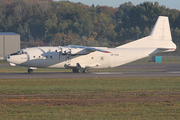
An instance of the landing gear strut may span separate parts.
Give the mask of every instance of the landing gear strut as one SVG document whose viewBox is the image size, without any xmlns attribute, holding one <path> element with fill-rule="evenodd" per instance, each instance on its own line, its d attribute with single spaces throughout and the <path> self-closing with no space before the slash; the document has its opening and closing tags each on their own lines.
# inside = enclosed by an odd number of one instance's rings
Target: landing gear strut
<svg viewBox="0 0 180 120">
<path fill-rule="evenodd" d="M 34 72 L 33 71 L 32 69 L 28 69 L 28 72 L 29 74 Z"/>
<path fill-rule="evenodd" d="M 82 69 L 84 68 L 80 68 L 78 69 L 72 69 L 73 73 L 88 73 L 89 71 L 90 70 L 86 68 Z"/>
</svg>

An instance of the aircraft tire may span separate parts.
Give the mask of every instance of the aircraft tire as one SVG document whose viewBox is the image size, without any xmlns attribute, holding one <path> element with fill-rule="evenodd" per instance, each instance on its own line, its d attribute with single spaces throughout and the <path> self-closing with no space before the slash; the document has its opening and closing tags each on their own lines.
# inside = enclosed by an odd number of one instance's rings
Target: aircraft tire
<svg viewBox="0 0 180 120">
<path fill-rule="evenodd" d="M 72 69 L 73 73 L 88 73 L 89 71 L 89 69 L 86 69 L 80 68 L 78 69 Z"/>
<path fill-rule="evenodd" d="M 29 74 L 34 72 L 33 71 L 32 69 L 28 69 L 28 72 Z"/>
<path fill-rule="evenodd" d="M 89 69 L 86 68 L 82 71 L 85 73 L 89 73 Z"/>
<path fill-rule="evenodd" d="M 83 71 L 82 67 L 81 69 L 80 67 L 78 70 L 78 73 L 82 73 Z"/>
</svg>

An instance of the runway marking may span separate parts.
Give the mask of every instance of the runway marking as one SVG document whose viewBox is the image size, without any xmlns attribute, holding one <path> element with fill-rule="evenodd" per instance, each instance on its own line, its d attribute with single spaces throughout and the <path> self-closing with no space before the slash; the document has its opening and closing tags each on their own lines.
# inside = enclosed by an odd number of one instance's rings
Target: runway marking
<svg viewBox="0 0 180 120">
<path fill-rule="evenodd" d="M 121 72 L 92 72 L 92 74 L 107 75 L 110 74 L 124 74 Z"/>
<path fill-rule="evenodd" d="M 171 71 L 169 72 L 166 73 L 176 74 L 180 74 L 180 71 Z"/>
</svg>

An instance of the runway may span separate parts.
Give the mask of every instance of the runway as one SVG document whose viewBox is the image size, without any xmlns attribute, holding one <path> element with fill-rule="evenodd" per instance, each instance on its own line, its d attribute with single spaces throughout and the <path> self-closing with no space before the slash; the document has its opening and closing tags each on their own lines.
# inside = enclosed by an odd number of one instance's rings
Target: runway
<svg viewBox="0 0 180 120">
<path fill-rule="evenodd" d="M 28 79 L 46 78 L 101 78 L 122 77 L 180 77 L 180 64 L 166 64 L 160 63 L 162 64 L 129 64 L 125 65 L 115 68 L 116 69 L 129 69 L 132 71 L 118 72 L 98 72 L 82 73 L 78 73 L 62 72 L 56 73 L 58 72 L 44 73 L 37 73 L 35 72 L 31 74 L 25 73 L 0 73 L 0 79 L 25 79 L 30 78 Z M 134 69 L 139 69 L 142 71 L 134 71 Z"/>
</svg>

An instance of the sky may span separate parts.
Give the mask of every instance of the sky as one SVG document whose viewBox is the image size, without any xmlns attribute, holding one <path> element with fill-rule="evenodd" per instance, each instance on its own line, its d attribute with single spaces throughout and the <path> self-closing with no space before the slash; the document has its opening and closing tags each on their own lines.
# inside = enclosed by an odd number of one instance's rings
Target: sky
<svg viewBox="0 0 180 120">
<path fill-rule="evenodd" d="M 107 6 L 112 7 L 116 8 L 114 7 L 119 7 L 119 5 L 124 3 L 127 2 L 131 1 L 134 4 L 132 5 L 136 5 L 142 3 L 146 1 L 153 2 L 159 2 L 159 5 L 163 5 L 167 7 L 167 8 L 180 10 L 180 0 L 66 0 L 64 1 L 68 1 L 76 3 L 80 2 L 86 5 L 92 6 L 90 5 L 94 4 L 96 7 L 96 5 Z M 62 1 L 60 0 L 53 0 L 56 1 Z"/>
</svg>

